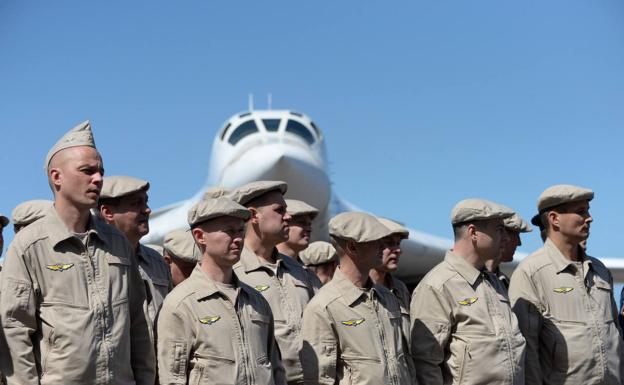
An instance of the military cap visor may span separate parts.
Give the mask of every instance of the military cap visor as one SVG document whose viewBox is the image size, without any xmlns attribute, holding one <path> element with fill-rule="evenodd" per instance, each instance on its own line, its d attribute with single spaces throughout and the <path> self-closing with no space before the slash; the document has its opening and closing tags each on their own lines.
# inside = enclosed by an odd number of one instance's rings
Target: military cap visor
<svg viewBox="0 0 624 385">
<path fill-rule="evenodd" d="M 452 210 L 451 215 L 451 222 L 453 225 L 475 221 L 510 218 L 515 212 L 509 208 L 494 202 L 483 199 L 467 199 L 458 202 Z"/>
<path fill-rule="evenodd" d="M 150 187 L 150 183 L 144 180 L 128 176 L 110 176 L 103 178 L 103 183 L 100 195 L 100 199 L 105 199 L 118 198 L 132 194 L 141 191 L 148 191 Z"/>
<path fill-rule="evenodd" d="M 533 230 L 529 224 L 515 212 L 511 217 L 505 218 L 503 222 L 505 227 L 510 230 L 522 233 L 530 232 Z"/>
<path fill-rule="evenodd" d="M 330 235 L 343 239 L 351 240 L 360 243 L 376 241 L 392 234 L 392 231 L 380 223 L 377 218 L 369 214 L 360 212 L 345 212 L 337 215 L 330 220 L 329 225 L 329 231 Z"/>
<path fill-rule="evenodd" d="M 230 198 L 242 205 L 246 205 L 251 201 L 263 195 L 276 190 L 282 192 L 280 193 L 285 194 L 287 190 L 287 183 L 282 181 L 255 181 L 239 187 L 230 194 Z"/>
<path fill-rule="evenodd" d="M 567 203 L 586 200 L 591 201 L 594 197 L 594 192 L 591 190 L 586 188 L 570 185 L 558 185 L 552 186 L 543 191 L 540 195 L 537 203 L 538 211 L 540 214 L 548 209 Z"/>
<path fill-rule="evenodd" d="M 206 221 L 223 216 L 229 216 L 239 218 L 245 221 L 248 220 L 251 215 L 250 211 L 246 208 L 230 199 L 222 197 L 223 198 L 214 198 L 200 201 L 189 210 L 187 218 L 188 222 L 191 227 Z"/>
<path fill-rule="evenodd" d="M 313 219 L 319 214 L 319 210 L 303 201 L 291 199 L 286 199 L 285 201 L 287 205 L 287 212 L 292 216 L 306 215 L 310 215 Z"/>
<path fill-rule="evenodd" d="M 409 236 L 409 231 L 404 227 L 398 223 L 394 221 L 385 218 L 379 217 L 377 217 L 377 218 L 381 224 L 388 228 L 392 233 L 400 236 L 403 238 L 408 238 Z"/>
</svg>

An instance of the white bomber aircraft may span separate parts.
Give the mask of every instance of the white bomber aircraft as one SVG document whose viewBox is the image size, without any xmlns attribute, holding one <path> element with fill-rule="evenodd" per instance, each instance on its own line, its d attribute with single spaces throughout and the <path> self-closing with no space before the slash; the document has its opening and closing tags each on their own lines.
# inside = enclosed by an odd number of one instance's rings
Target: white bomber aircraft
<svg viewBox="0 0 624 385">
<path fill-rule="evenodd" d="M 231 190 L 250 182 L 258 180 L 280 180 L 288 183 L 287 198 L 302 200 L 319 209 L 320 213 L 313 223 L 312 240 L 327 239 L 327 223 L 332 216 L 343 211 L 362 211 L 334 194 L 328 174 L 326 152 L 323 133 L 307 115 L 288 110 L 252 110 L 235 115 L 229 119 L 215 137 L 212 150 L 209 175 L 206 184 L 191 198 L 154 211 L 150 218 L 150 232 L 141 242 L 161 244 L 166 233 L 172 230 L 187 228 L 187 211 L 201 199 L 208 188 L 218 186 Z M 446 250 L 451 247 L 452 241 L 410 229 L 409 239 L 402 242 L 402 255 L 397 275 L 409 284 L 416 284 L 425 273 L 442 260 Z M 614 259 L 602 259 L 612 270 L 617 281 L 624 280 L 624 260 Z M 525 255 L 517 255 L 517 261 Z"/>
</svg>

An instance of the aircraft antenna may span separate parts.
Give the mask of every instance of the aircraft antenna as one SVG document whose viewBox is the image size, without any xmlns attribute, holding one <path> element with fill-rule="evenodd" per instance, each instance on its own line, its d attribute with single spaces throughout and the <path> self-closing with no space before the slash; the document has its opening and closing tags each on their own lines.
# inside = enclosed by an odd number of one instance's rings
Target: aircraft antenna
<svg viewBox="0 0 624 385">
<path fill-rule="evenodd" d="M 253 94 L 251 93 L 249 93 L 248 98 L 248 103 L 249 111 L 253 111 L 254 108 L 253 103 L 254 105 Z"/>
<path fill-rule="evenodd" d="M 272 108 L 272 94 L 270 93 L 268 93 L 268 110 L 271 110 Z"/>
</svg>

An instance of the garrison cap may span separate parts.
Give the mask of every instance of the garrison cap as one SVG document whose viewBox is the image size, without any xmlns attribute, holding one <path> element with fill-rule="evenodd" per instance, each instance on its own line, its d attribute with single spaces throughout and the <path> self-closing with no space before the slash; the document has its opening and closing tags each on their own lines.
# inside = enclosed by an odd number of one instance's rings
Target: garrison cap
<svg viewBox="0 0 624 385">
<path fill-rule="evenodd" d="M 504 219 L 504 226 L 509 229 L 515 231 L 522 233 L 530 232 L 534 229 L 522 218 L 515 212 L 512 216 Z"/>
<path fill-rule="evenodd" d="M 43 217 L 49 209 L 53 208 L 53 202 L 49 200 L 30 200 L 21 203 L 14 208 L 12 212 L 12 219 L 14 226 L 25 226 L 30 224 Z"/>
<path fill-rule="evenodd" d="M 515 213 L 509 208 L 491 201 L 480 199 L 467 199 L 458 202 L 452 210 L 451 215 L 451 222 L 453 225 L 466 222 L 495 219 L 502 219 L 510 217 Z"/>
<path fill-rule="evenodd" d="M 187 218 L 190 226 L 198 224 L 217 217 L 226 216 L 236 217 L 246 221 L 248 220 L 251 214 L 248 209 L 228 198 L 223 197 L 200 201 L 189 210 Z"/>
<path fill-rule="evenodd" d="M 561 185 L 556 185 L 549 187 L 542 192 L 538 199 L 537 205 L 538 207 L 538 212 L 542 213 L 545 210 L 566 203 L 584 200 L 591 201 L 594 197 L 594 192 L 591 190 L 586 188 L 563 184 Z"/>
<path fill-rule="evenodd" d="M 309 246 L 305 249 L 299 253 L 299 257 L 305 266 L 313 266 L 338 261 L 338 256 L 334 247 L 330 243 L 323 241 L 317 241 L 309 244 Z"/>
<path fill-rule="evenodd" d="M 343 212 L 332 218 L 329 222 L 329 231 L 330 235 L 343 239 L 351 240 L 359 243 L 375 241 L 383 238 L 393 233 L 392 231 L 380 223 L 377 218 L 369 214 L 361 212 Z"/>
<path fill-rule="evenodd" d="M 149 182 L 144 180 L 128 176 L 111 176 L 103 178 L 103 183 L 100 195 L 100 199 L 117 198 L 121 197 L 141 191 L 147 191 L 150 186 Z"/>
<path fill-rule="evenodd" d="M 287 183 L 282 181 L 255 181 L 241 186 L 233 191 L 230 195 L 231 199 L 242 205 L 245 205 L 252 200 L 265 194 L 278 189 L 283 194 L 285 194 L 287 190 Z"/>
<path fill-rule="evenodd" d="M 163 248 L 169 255 L 189 263 L 197 263 L 201 258 L 201 254 L 199 249 L 196 245 L 190 230 L 173 230 L 165 235 L 164 239 Z"/>
<path fill-rule="evenodd" d="M 287 205 L 287 211 L 291 216 L 304 215 L 311 215 L 313 219 L 319 214 L 319 210 L 303 201 L 299 200 L 290 199 L 286 199 L 285 201 Z"/>
<path fill-rule="evenodd" d="M 392 232 L 391 234 L 395 234 L 399 235 L 403 238 L 408 238 L 409 236 L 409 231 L 404 227 L 400 224 L 394 221 L 385 218 L 379 217 L 377 217 L 378 221 Z"/>
<path fill-rule="evenodd" d="M 7 217 L 0 213 L 0 229 L 7 226 L 9 223 L 9 219 Z"/>
<path fill-rule="evenodd" d="M 64 149 L 72 147 L 85 146 L 96 148 L 91 128 L 90 121 L 84 121 L 70 130 L 59 139 L 49 151 L 45 160 L 44 169 L 47 169 L 52 158 L 55 154 Z"/>
<path fill-rule="evenodd" d="M 213 187 L 209 187 L 204 194 L 203 197 L 204 200 L 223 197 L 227 196 L 230 192 L 222 187 L 215 186 Z"/>
</svg>

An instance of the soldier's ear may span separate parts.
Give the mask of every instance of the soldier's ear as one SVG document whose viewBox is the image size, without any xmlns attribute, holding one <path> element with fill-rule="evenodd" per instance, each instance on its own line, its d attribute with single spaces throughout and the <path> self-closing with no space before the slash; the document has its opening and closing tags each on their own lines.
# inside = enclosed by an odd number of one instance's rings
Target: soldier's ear
<svg viewBox="0 0 624 385">
<path fill-rule="evenodd" d="M 113 213 L 109 205 L 103 204 L 99 207 L 99 212 L 101 217 L 105 222 L 110 223 L 113 221 Z"/>
<path fill-rule="evenodd" d="M 200 244 L 205 245 L 205 241 L 203 235 L 204 235 L 204 231 L 198 227 L 196 227 L 191 230 L 191 233 L 193 237 L 196 244 Z"/>
<path fill-rule="evenodd" d="M 472 241 L 476 241 L 477 237 L 477 228 L 475 224 L 471 223 L 467 225 L 466 230 L 466 234 Z"/>
<path fill-rule="evenodd" d="M 251 215 L 248 221 L 249 222 L 250 222 L 253 224 L 257 224 L 258 222 L 259 212 L 257 208 L 255 207 L 248 207 L 249 212 L 250 210 Z"/>
</svg>

